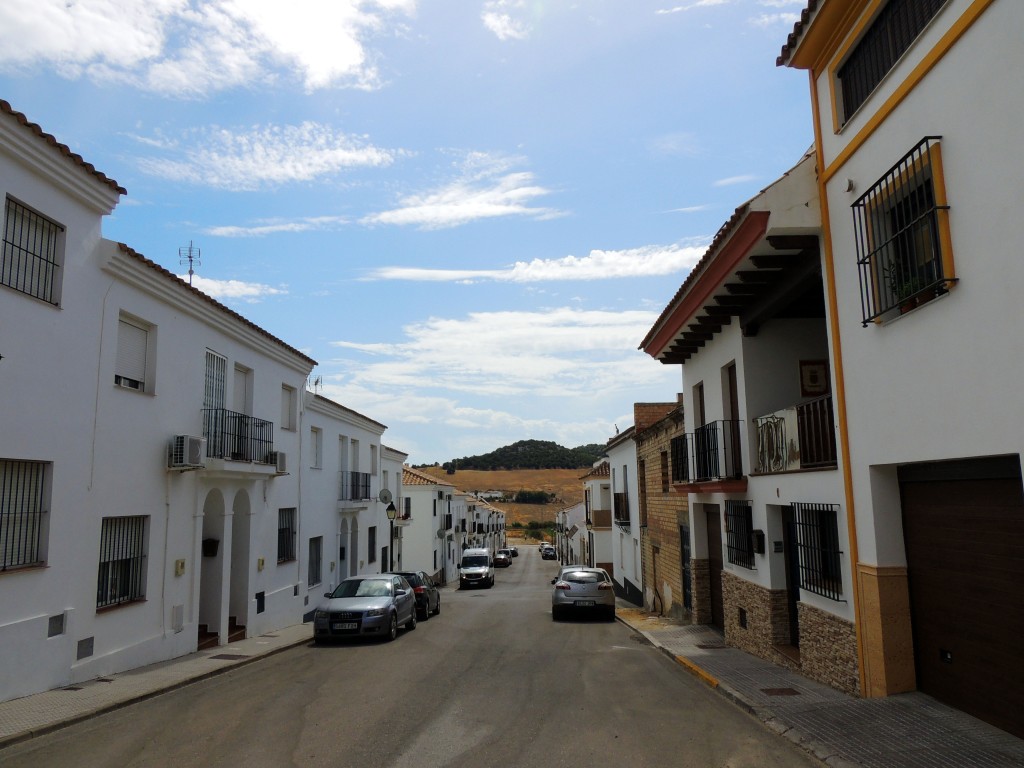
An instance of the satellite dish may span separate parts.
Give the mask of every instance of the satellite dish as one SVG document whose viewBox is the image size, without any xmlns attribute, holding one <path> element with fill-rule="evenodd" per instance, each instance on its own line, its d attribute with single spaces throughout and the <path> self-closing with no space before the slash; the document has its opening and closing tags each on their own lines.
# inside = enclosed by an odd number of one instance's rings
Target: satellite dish
<svg viewBox="0 0 1024 768">
<path fill-rule="evenodd" d="M 393 497 L 391 491 L 386 488 L 379 490 L 378 498 L 381 503 L 388 504 L 392 501 Z"/>
</svg>

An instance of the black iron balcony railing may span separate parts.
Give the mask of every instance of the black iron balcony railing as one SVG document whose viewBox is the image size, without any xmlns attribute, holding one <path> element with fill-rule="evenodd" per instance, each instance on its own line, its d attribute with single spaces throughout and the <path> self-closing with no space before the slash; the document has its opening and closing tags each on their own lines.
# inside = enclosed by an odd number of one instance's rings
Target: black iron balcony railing
<svg viewBox="0 0 1024 768">
<path fill-rule="evenodd" d="M 672 480 L 676 483 L 701 482 L 741 478 L 743 472 L 742 465 L 740 435 L 740 420 L 722 420 L 708 423 L 692 432 L 675 438 L 671 441 L 672 461 Z"/>
<path fill-rule="evenodd" d="M 630 514 L 628 494 L 623 492 L 613 494 L 613 519 L 615 524 L 622 527 L 629 527 L 630 523 Z"/>
<path fill-rule="evenodd" d="M 371 477 L 369 473 L 350 471 L 342 471 L 340 474 L 340 486 L 339 501 L 365 501 L 371 499 L 370 479 Z"/>
<path fill-rule="evenodd" d="M 835 468 L 837 462 L 832 395 L 825 395 L 795 406 L 754 419 L 757 444 L 757 473 L 768 474 L 805 469 Z"/>
<path fill-rule="evenodd" d="M 221 408 L 203 409 L 203 435 L 206 439 L 206 457 L 265 464 L 276 464 L 276 458 L 273 445 L 274 428 L 272 422 Z"/>
</svg>

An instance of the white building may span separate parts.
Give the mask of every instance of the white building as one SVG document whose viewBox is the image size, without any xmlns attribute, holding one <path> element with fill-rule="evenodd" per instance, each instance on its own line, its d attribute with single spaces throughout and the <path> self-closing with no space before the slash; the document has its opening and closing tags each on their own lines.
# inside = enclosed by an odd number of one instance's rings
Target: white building
<svg viewBox="0 0 1024 768">
<path fill-rule="evenodd" d="M 1017 389 L 1024 372 L 1024 306 L 1016 290 L 1024 278 L 1023 236 L 1016 217 L 1024 168 L 1017 120 L 1024 112 L 1020 73 L 1024 67 L 1024 5 L 1014 0 L 845 2 L 822 0 L 807 4 L 777 63 L 808 71 L 813 100 L 833 374 L 842 403 L 837 423 L 846 479 L 844 526 L 856 573 L 850 584 L 850 617 L 858 623 L 859 691 L 872 697 L 918 689 L 1024 737 L 1024 597 L 1024 489 L 1021 482 L 1024 416 Z"/>
<path fill-rule="evenodd" d="M 605 454 L 609 466 L 610 488 L 612 503 L 611 555 L 613 567 L 613 579 L 617 595 L 637 605 L 643 603 L 643 579 L 638 488 L 637 454 L 633 427 L 629 427 L 608 441 Z"/>
<path fill-rule="evenodd" d="M 457 562 L 461 551 L 455 553 L 453 537 L 455 522 L 452 510 L 453 496 L 458 494 L 453 485 L 437 479 L 426 473 L 407 466 L 403 468 L 404 503 L 400 510 L 402 516 L 404 557 L 403 561 L 405 570 L 423 570 L 443 584 L 457 578 Z"/>
<path fill-rule="evenodd" d="M 596 462 L 591 470 L 581 477 L 584 489 L 585 523 L 587 530 L 588 544 L 587 548 L 588 558 L 587 565 L 605 568 L 614 577 L 614 566 L 612 554 L 613 541 L 612 514 L 612 501 L 609 463 L 605 458 Z"/>
</svg>

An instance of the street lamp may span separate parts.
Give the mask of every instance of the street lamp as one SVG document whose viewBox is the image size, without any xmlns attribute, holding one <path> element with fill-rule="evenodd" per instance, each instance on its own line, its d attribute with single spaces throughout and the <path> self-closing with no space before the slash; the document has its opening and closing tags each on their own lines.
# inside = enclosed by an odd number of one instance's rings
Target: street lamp
<svg viewBox="0 0 1024 768">
<path fill-rule="evenodd" d="M 386 511 L 389 522 L 389 572 L 393 571 L 394 565 L 394 523 L 397 513 L 397 509 L 393 501 L 388 504 Z"/>
</svg>

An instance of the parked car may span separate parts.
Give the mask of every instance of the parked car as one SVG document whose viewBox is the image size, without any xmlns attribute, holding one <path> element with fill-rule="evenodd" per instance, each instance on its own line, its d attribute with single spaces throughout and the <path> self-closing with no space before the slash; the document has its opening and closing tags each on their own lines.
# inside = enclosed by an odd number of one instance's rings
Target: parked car
<svg viewBox="0 0 1024 768">
<path fill-rule="evenodd" d="M 542 547 L 540 551 L 542 559 L 549 560 L 557 560 L 557 555 L 556 550 L 550 545 L 546 547 Z"/>
<path fill-rule="evenodd" d="M 510 549 L 499 549 L 495 555 L 494 562 L 495 567 L 507 567 L 511 565 L 511 561 L 512 555 Z"/>
<path fill-rule="evenodd" d="M 459 569 L 460 589 L 476 586 L 491 588 L 494 584 L 494 568 L 493 561 L 488 550 L 484 548 L 468 548 L 463 551 Z"/>
<path fill-rule="evenodd" d="M 422 571 L 396 573 L 406 579 L 412 588 L 415 596 L 418 618 L 421 622 L 428 620 L 430 616 L 439 614 L 441 609 L 441 597 L 437 586 L 429 575 Z"/>
<path fill-rule="evenodd" d="M 519 555 L 518 548 L 515 546 L 511 546 L 508 548 L 511 553 L 512 557 L 518 557 Z"/>
<path fill-rule="evenodd" d="M 395 574 L 381 574 L 345 578 L 332 592 L 325 593 L 326 601 L 321 603 L 314 613 L 314 642 L 319 643 L 325 640 L 355 637 L 378 637 L 387 641 L 395 640 L 400 625 L 410 631 L 416 629 L 417 619 L 415 595 L 411 586 L 403 577 Z"/>
<path fill-rule="evenodd" d="M 552 619 L 557 621 L 563 618 L 567 613 L 580 611 L 599 612 L 608 620 L 615 620 L 615 595 L 612 581 L 607 571 L 602 568 L 578 566 L 560 568 L 559 576 L 553 582 L 554 588 L 552 594 Z"/>
</svg>

